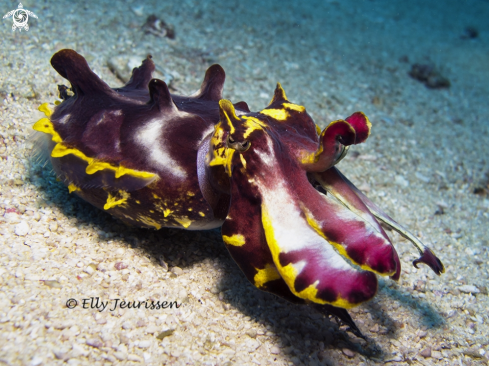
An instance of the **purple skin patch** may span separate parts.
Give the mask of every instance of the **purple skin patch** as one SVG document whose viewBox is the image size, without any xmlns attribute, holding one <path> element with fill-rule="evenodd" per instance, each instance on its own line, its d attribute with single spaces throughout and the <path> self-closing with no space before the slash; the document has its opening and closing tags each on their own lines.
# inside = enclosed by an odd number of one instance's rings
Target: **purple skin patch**
<svg viewBox="0 0 489 366">
<path fill-rule="evenodd" d="M 401 266 L 398 255 L 378 219 L 398 230 L 408 232 L 385 214 L 344 177 L 335 166 L 347 152 L 348 146 L 364 142 L 370 134 L 371 124 L 363 113 L 357 112 L 343 120 L 334 121 L 321 132 L 303 107 L 288 100 L 279 83 L 270 104 L 259 112 L 251 112 L 245 102 L 232 103 L 221 98 L 226 74 L 219 65 L 213 65 L 207 71 L 199 92 L 190 97 L 170 94 L 166 83 L 151 77 L 155 67 L 150 55 L 134 70 L 131 79 L 123 88 L 111 88 L 92 72 L 85 59 L 73 50 L 61 50 L 52 57 L 51 64 L 71 85 L 72 96 L 67 87 L 60 86 L 61 103 L 53 109 L 46 104 L 39 108 L 48 116 L 33 127 L 46 134 L 53 170 L 71 192 L 129 224 L 149 228 L 174 227 L 193 230 L 221 227 L 223 239 L 231 255 L 250 282 L 257 287 L 295 303 L 312 304 L 320 311 L 340 318 L 357 336 L 361 334 L 346 310 L 372 298 L 377 290 L 377 274 L 399 279 Z M 426 263 L 438 274 L 444 271 L 443 265 L 430 249 L 424 247 L 424 253 L 412 264 Z"/>
</svg>

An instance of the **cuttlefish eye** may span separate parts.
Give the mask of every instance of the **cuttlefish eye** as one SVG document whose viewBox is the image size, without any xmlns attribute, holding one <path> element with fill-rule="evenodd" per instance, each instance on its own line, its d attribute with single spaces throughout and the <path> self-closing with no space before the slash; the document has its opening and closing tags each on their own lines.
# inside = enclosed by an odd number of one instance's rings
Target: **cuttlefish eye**
<svg viewBox="0 0 489 366">
<path fill-rule="evenodd" d="M 232 149 L 236 150 L 241 153 L 246 151 L 250 148 L 251 144 L 248 140 L 245 140 L 242 142 L 235 141 L 229 134 L 227 137 L 227 147 Z"/>
<path fill-rule="evenodd" d="M 347 154 L 350 147 L 351 146 L 346 146 L 342 145 L 342 151 L 341 153 L 334 163 L 334 165 L 335 165 L 341 161 Z"/>
</svg>

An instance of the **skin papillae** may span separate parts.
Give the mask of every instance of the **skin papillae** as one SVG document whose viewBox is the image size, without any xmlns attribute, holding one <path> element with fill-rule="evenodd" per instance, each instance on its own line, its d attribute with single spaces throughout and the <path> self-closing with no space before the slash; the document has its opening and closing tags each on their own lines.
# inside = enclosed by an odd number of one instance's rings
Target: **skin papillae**
<svg viewBox="0 0 489 366">
<path fill-rule="evenodd" d="M 34 124 L 34 129 L 45 133 L 49 141 L 48 148 L 54 170 L 71 192 L 131 225 L 156 229 L 171 227 L 195 230 L 221 227 L 224 242 L 231 255 L 250 282 L 258 288 L 296 303 L 309 304 L 325 314 L 335 315 L 349 325 L 355 334 L 361 334 L 346 310 L 371 299 L 377 292 L 377 275 L 389 276 L 396 281 L 400 277 L 401 265 L 395 249 L 379 222 L 389 226 L 414 243 L 422 256 L 412 264 L 425 263 L 437 274 L 445 271 L 442 262 L 410 232 L 387 215 L 356 188 L 335 166 L 345 155 L 349 146 L 364 142 L 370 134 L 371 124 L 363 113 L 357 112 L 345 119 L 331 122 L 322 132 L 303 107 L 289 101 L 279 83 L 270 104 L 259 112 L 250 112 L 245 101 L 234 104 L 222 98 L 225 72 L 218 64 L 207 69 L 200 91 L 191 96 L 171 95 L 165 82 L 151 77 L 155 67 L 150 55 L 134 70 L 131 79 L 123 88 L 111 88 L 92 72 L 84 58 L 73 50 L 61 50 L 52 57 L 51 64 L 61 76 L 69 80 L 71 87 L 59 86 L 61 101 L 55 108 L 45 102 L 40 108 L 47 116 Z"/>
</svg>

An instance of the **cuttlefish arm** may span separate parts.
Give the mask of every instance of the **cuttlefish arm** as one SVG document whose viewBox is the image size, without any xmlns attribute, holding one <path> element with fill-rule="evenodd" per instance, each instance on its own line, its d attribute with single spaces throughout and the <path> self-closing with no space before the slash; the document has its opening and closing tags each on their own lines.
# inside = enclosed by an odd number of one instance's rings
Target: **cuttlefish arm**
<svg viewBox="0 0 489 366">
<path fill-rule="evenodd" d="M 253 197 L 248 197 L 244 194 L 240 194 L 239 190 L 236 184 L 231 184 L 231 205 L 225 221 L 221 229 L 223 240 L 229 252 L 249 281 L 258 288 L 264 291 L 270 292 L 292 302 L 299 303 L 304 303 L 302 299 L 296 297 L 289 289 L 277 270 L 267 244 L 261 221 L 261 209 L 259 204 L 254 204 Z"/>
<path fill-rule="evenodd" d="M 245 273 L 250 261 L 254 263 L 264 250 L 268 252 L 266 259 L 261 265 L 254 264 L 247 277 L 255 282 L 256 270 L 269 268 L 270 278 L 280 276 L 294 295 L 302 300 L 344 308 L 351 308 L 371 299 L 377 291 L 376 274 L 393 276 L 397 271 L 397 255 L 391 243 L 369 223 L 332 198 L 317 191 L 308 180 L 307 173 L 286 146 L 280 142 L 280 136 L 265 119 L 260 120 L 253 116 L 237 117 L 230 102 L 222 100 L 220 104 L 220 121 L 216 128 L 210 144 L 208 166 L 221 166 L 229 177 L 232 198 L 228 216 L 223 225 L 223 238 L 228 245 L 239 244 L 242 255 L 233 254 L 238 249 L 230 248 L 233 256 Z M 251 220 L 250 216 L 257 216 L 260 220 Z"/>
<path fill-rule="evenodd" d="M 372 215 L 382 222 L 396 231 L 403 237 L 412 242 L 421 255 L 420 258 L 413 261 L 413 265 L 417 268 L 419 263 L 425 263 L 438 275 L 445 272 L 444 265 L 436 255 L 414 235 L 406 228 L 394 220 L 368 198 L 336 168 L 333 167 L 322 173 L 315 173 L 314 177 L 321 185 L 324 189 L 349 209 L 366 218 Z"/>
<path fill-rule="evenodd" d="M 254 205 L 252 200 L 238 194 L 237 186 L 233 183 L 232 190 L 232 203 L 227 217 L 221 229 L 223 239 L 229 252 L 249 281 L 259 289 L 276 295 L 296 304 L 312 304 L 316 310 L 325 315 L 332 315 L 350 327 L 350 331 L 358 337 L 365 338 L 351 317 L 346 309 L 324 304 L 318 304 L 299 298 L 293 294 L 281 276 L 275 265 L 267 243 L 261 220 L 261 210 L 259 205 Z"/>
<path fill-rule="evenodd" d="M 230 190 L 231 196 L 231 205 L 225 221 L 221 229 L 223 240 L 229 252 L 249 281 L 255 286 L 261 290 L 272 293 L 291 302 L 299 304 L 313 304 L 315 309 L 325 315 L 333 315 L 345 324 L 349 326 L 352 333 L 359 337 L 365 338 L 346 309 L 324 304 L 313 303 L 309 300 L 300 298 L 294 295 L 278 271 L 267 243 L 262 221 L 262 209 L 260 205 L 260 200 L 244 187 L 233 180 Z"/>
</svg>

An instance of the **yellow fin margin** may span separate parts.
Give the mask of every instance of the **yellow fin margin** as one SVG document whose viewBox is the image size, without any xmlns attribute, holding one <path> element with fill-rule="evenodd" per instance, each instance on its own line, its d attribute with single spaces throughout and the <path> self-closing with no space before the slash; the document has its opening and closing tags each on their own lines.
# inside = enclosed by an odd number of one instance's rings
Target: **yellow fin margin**
<svg viewBox="0 0 489 366">
<path fill-rule="evenodd" d="M 59 134 L 55 131 L 54 127 L 50 120 L 47 118 L 42 118 L 34 124 L 32 128 L 37 131 L 49 134 L 53 135 L 52 136 L 52 141 L 56 142 L 57 143 L 61 143 L 62 139 Z"/>
<path fill-rule="evenodd" d="M 53 113 L 54 112 L 52 108 L 51 108 L 49 103 L 42 103 L 38 108 L 38 110 L 44 113 L 46 117 L 50 117 Z"/>
<path fill-rule="evenodd" d="M 119 178 L 124 175 L 130 175 L 139 178 L 148 179 L 156 177 L 156 174 L 127 168 L 123 166 L 114 166 L 109 163 L 98 161 L 96 159 L 87 157 L 84 153 L 77 149 L 73 148 L 69 148 L 64 145 L 61 136 L 56 132 L 52 123 L 48 118 L 42 118 L 33 125 L 34 130 L 52 135 L 52 141 L 57 143 L 52 152 L 51 151 L 51 156 L 57 158 L 72 154 L 80 158 L 88 163 L 86 170 L 86 174 L 93 174 L 98 171 L 107 169 L 115 172 L 115 178 Z M 49 118 L 54 112 L 49 103 L 44 103 L 38 107 L 38 110 L 44 113 Z"/>
<path fill-rule="evenodd" d="M 54 148 L 51 154 L 51 156 L 55 158 L 59 158 L 70 154 L 74 155 L 88 163 L 86 170 L 86 174 L 93 174 L 98 171 L 107 169 L 115 172 L 115 177 L 118 178 L 126 174 L 139 178 L 148 179 L 156 177 L 156 174 L 148 172 L 134 170 L 120 166 L 114 166 L 109 163 L 98 161 L 96 159 L 88 157 L 82 152 L 75 148 L 70 148 L 66 146 L 62 143 L 58 143 Z"/>
</svg>

